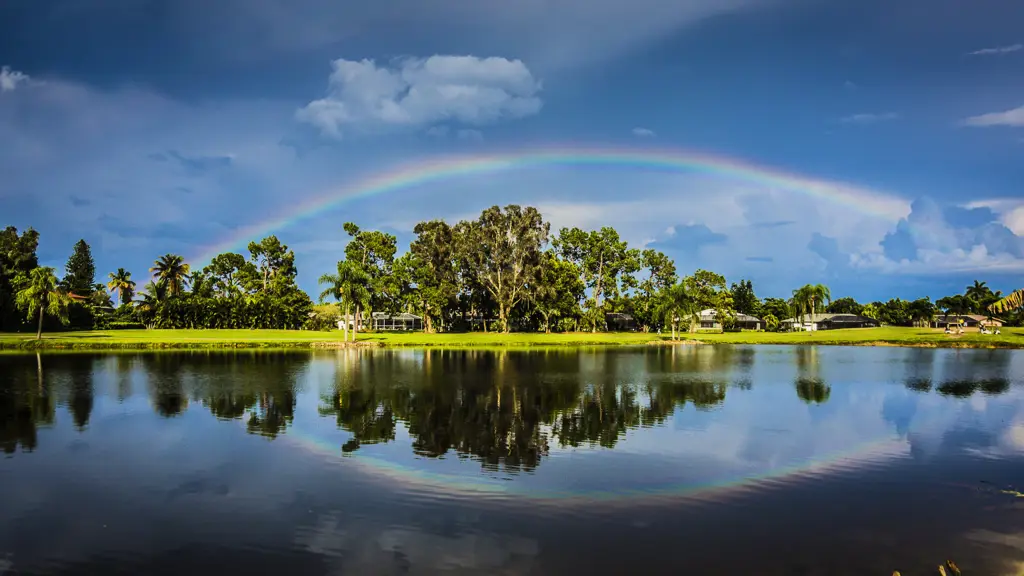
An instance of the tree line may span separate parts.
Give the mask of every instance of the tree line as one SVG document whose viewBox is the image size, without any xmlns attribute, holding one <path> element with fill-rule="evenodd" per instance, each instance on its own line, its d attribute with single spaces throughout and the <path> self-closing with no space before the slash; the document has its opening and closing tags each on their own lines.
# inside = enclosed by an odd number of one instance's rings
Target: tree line
<svg viewBox="0 0 1024 576">
<path fill-rule="evenodd" d="M 510 205 L 485 209 L 478 218 L 450 224 L 440 219 L 417 223 L 409 249 L 399 255 L 396 235 L 344 223 L 343 228 L 349 239 L 334 271 L 318 277 L 322 290 L 316 303 L 296 283 L 295 254 L 274 235 L 248 244 L 248 254 L 226 253 L 215 256 L 205 268 L 194 269 L 179 255 L 167 254 L 156 259 L 141 290 L 130 272 L 121 267 L 107 275 L 107 283 L 98 283 L 90 246 L 84 239 L 75 244 L 60 279 L 52 268 L 38 266 L 38 232 L 7 227 L 0 235 L 0 330 L 77 328 L 245 328 L 330 329 L 342 318 L 368 318 L 374 312 L 421 315 L 426 332 L 478 330 L 511 331 L 600 331 L 609 329 L 609 314 L 631 315 L 638 330 L 679 332 L 697 329 L 700 311 L 711 309 L 724 330 L 734 326 L 738 313 L 761 318 L 764 329 L 778 330 L 783 319 L 825 312 L 863 315 L 894 326 L 926 325 L 936 314 L 985 314 L 999 311 L 1010 325 L 1020 325 L 1021 290 L 1005 297 L 978 280 L 961 294 L 908 301 L 897 298 L 863 304 L 847 296 L 833 300 L 828 286 L 812 283 L 793 290 L 789 298 L 758 298 L 750 279 L 727 284 L 725 276 L 706 269 L 680 276 L 672 259 L 658 250 L 630 247 L 611 226 L 593 230 L 563 227 L 555 234 L 536 208 Z"/>
</svg>

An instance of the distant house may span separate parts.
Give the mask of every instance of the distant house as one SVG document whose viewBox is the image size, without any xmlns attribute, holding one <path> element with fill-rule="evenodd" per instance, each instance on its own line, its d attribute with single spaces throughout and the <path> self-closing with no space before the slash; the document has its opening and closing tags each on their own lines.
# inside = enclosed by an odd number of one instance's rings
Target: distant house
<svg viewBox="0 0 1024 576">
<path fill-rule="evenodd" d="M 408 313 L 403 313 L 395 315 L 391 315 L 379 312 L 372 313 L 372 328 L 376 331 L 415 331 L 423 329 L 423 317 Z"/>
<path fill-rule="evenodd" d="M 820 313 L 811 315 L 805 315 L 799 318 L 789 318 L 781 321 L 780 326 L 783 330 L 794 331 L 809 331 L 835 329 L 879 327 L 881 323 L 877 320 L 866 316 L 851 314 Z"/>
<path fill-rule="evenodd" d="M 632 315 L 623 313 L 605 313 L 605 319 L 608 331 L 637 331 L 637 323 Z"/>
<path fill-rule="evenodd" d="M 735 328 L 751 330 L 761 330 L 763 326 L 762 320 L 756 317 L 740 313 L 736 313 L 734 324 Z M 700 312 L 700 328 L 709 329 L 722 329 L 721 323 L 717 321 L 717 311 L 713 309 L 707 309 Z"/>
<path fill-rule="evenodd" d="M 971 314 L 969 315 L 943 315 L 935 315 L 931 324 L 935 328 L 941 328 L 961 326 L 971 328 L 977 328 L 982 326 L 992 328 L 998 328 L 1003 326 L 1003 321 L 996 318 L 990 318 L 984 315 Z"/>
</svg>

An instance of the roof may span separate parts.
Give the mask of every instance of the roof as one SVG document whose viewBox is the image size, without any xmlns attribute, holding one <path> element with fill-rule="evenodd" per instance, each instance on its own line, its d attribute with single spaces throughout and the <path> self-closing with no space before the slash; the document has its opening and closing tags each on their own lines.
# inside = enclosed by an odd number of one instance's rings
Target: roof
<svg viewBox="0 0 1024 576">
<path fill-rule="evenodd" d="M 802 316 L 799 320 L 795 318 L 788 318 L 780 322 L 785 323 L 809 322 L 818 323 L 827 321 L 836 322 L 880 322 L 876 319 L 861 315 L 840 313 L 817 313 L 815 314 Z"/>
<path fill-rule="evenodd" d="M 958 319 L 972 319 L 978 322 L 996 322 L 1003 323 L 1004 321 L 998 318 L 979 314 L 937 314 L 933 317 L 936 319 L 941 319 L 945 321 L 951 319 L 955 320 Z"/>
<path fill-rule="evenodd" d="M 753 316 L 741 313 L 735 313 L 735 321 L 746 322 L 761 322 L 762 320 Z M 706 309 L 700 312 L 700 316 L 702 320 L 713 320 L 717 315 L 717 311 L 713 309 Z"/>
<path fill-rule="evenodd" d="M 404 320 L 408 321 L 415 320 L 421 320 L 423 317 L 408 313 L 401 313 L 396 315 L 392 315 L 387 313 L 381 312 L 375 312 L 371 314 L 373 319 L 381 319 Z"/>
</svg>

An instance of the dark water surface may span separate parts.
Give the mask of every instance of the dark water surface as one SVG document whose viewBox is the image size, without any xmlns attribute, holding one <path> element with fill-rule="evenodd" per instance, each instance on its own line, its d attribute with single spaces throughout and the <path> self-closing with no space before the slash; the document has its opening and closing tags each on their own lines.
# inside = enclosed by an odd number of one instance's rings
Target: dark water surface
<svg viewBox="0 0 1024 576">
<path fill-rule="evenodd" d="M 933 574 L 935 565 L 952 557 L 968 575 L 1024 574 L 1024 500 L 1011 491 L 1024 489 L 1024 353 L 1011 351 L 881 348 L 699 347 L 537 351 L 386 351 L 0 355 L 0 574 L 295 574 L 859 574 Z"/>
</svg>

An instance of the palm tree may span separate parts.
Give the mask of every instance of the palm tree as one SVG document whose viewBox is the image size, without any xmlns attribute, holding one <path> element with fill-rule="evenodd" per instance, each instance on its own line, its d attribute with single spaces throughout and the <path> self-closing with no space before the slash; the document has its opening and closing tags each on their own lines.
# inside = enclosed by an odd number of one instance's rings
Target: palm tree
<svg viewBox="0 0 1024 576">
<path fill-rule="evenodd" d="M 677 339 L 677 328 L 680 320 L 689 319 L 693 327 L 695 318 L 699 313 L 698 305 L 683 283 L 679 282 L 664 290 L 659 299 L 655 312 L 656 316 L 663 318 L 671 325 L 673 341 Z"/>
<path fill-rule="evenodd" d="M 44 315 L 49 314 L 57 318 L 64 324 L 68 323 L 68 308 L 72 300 L 67 292 L 60 288 L 53 267 L 39 267 L 31 271 L 28 285 L 17 293 L 16 300 L 18 306 L 26 311 L 30 321 L 33 316 L 38 315 L 37 340 L 41 339 Z"/>
<path fill-rule="evenodd" d="M 808 284 L 798 289 L 793 291 L 793 296 L 790 302 L 793 309 L 794 315 L 802 321 L 805 315 L 810 315 L 813 322 L 813 315 L 822 310 L 831 302 L 831 295 L 828 287 L 821 284 Z"/>
<path fill-rule="evenodd" d="M 117 272 L 108 273 L 109 282 L 107 284 L 107 288 L 111 293 L 116 292 L 121 306 L 131 302 L 136 288 L 136 284 L 131 278 L 131 273 L 122 268 L 118 268 Z"/>
<path fill-rule="evenodd" d="M 369 298 L 368 284 L 371 278 L 361 267 L 347 261 L 338 261 L 337 274 L 325 274 L 318 279 L 318 284 L 330 286 L 320 294 L 319 298 L 321 302 L 329 296 L 333 297 L 343 305 L 344 320 L 343 325 L 343 340 L 348 342 L 348 322 L 351 305 L 358 306 L 367 302 Z M 352 341 L 356 340 L 358 329 L 358 317 L 353 324 L 353 332 Z"/>
<path fill-rule="evenodd" d="M 965 296 L 973 304 L 971 312 L 981 312 L 984 307 L 986 302 L 990 302 L 993 298 L 993 294 L 986 282 L 982 282 L 975 280 L 973 284 L 965 288 Z"/>
<path fill-rule="evenodd" d="M 181 294 L 188 283 L 190 271 L 190 265 L 185 263 L 183 257 L 171 254 L 166 254 L 155 261 L 154 265 L 150 270 L 154 275 L 154 279 L 165 284 L 168 296 L 177 296 Z"/>
<path fill-rule="evenodd" d="M 1024 307 L 1024 289 L 1019 289 L 989 305 L 988 309 L 992 314 L 1006 313 Z"/>
</svg>

